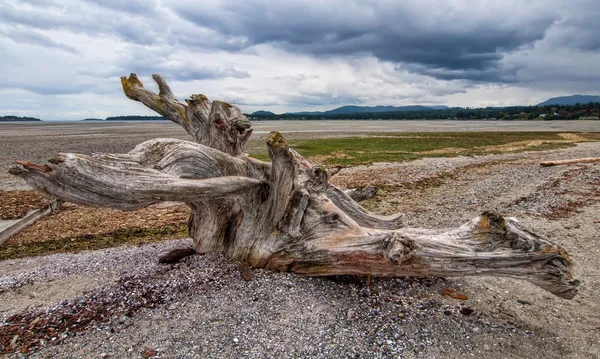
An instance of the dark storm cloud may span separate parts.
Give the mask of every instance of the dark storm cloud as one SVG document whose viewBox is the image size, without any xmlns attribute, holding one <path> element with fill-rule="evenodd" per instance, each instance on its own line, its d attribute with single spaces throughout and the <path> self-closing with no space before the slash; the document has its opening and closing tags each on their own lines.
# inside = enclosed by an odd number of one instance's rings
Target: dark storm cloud
<svg viewBox="0 0 600 359">
<path fill-rule="evenodd" d="M 413 68 L 441 79 L 468 79 L 482 81 L 508 81 L 514 76 L 501 67 L 500 61 L 504 54 L 528 46 L 543 38 L 548 29 L 558 17 L 544 10 L 528 13 L 516 13 L 508 8 L 502 13 L 489 13 L 468 7 L 446 13 L 432 9 L 427 13 L 420 13 L 411 5 L 399 2 L 394 5 L 380 5 L 377 1 L 370 4 L 350 2 L 331 5 L 331 2 L 293 4 L 288 2 L 271 4 L 259 1 L 228 1 L 210 6 L 199 6 L 194 2 L 178 2 L 171 6 L 179 16 L 199 26 L 216 29 L 224 35 L 247 38 L 247 45 L 270 43 L 288 50 L 322 56 L 338 55 L 371 54 L 382 60 L 398 63 L 417 64 Z"/>
<path fill-rule="evenodd" d="M 478 82 L 517 82 L 517 69 L 502 62 L 506 55 L 533 47 L 542 40 L 551 41 L 558 45 L 589 51 L 600 50 L 600 38 L 596 35 L 600 29 L 599 14 L 600 4 L 590 0 L 574 0 L 569 6 L 551 2 L 487 1 L 459 1 L 451 2 L 425 0 L 420 2 L 350 1 L 298 1 L 270 2 L 259 0 L 214 1 L 202 3 L 190 0 L 167 1 L 117 0 L 89 0 L 69 2 L 46 0 L 26 0 L 27 7 L 12 5 L 9 1 L 0 5 L 0 20 L 8 24 L 47 30 L 59 29 L 95 35 L 108 34 L 134 45 L 163 45 L 179 48 L 189 47 L 209 52 L 218 51 L 238 52 L 264 43 L 289 52 L 307 54 L 319 57 L 372 55 L 381 60 L 401 64 L 415 72 L 442 80 L 460 79 Z M 181 78 L 198 76 L 192 72 Z"/>
<path fill-rule="evenodd" d="M 389 104 L 394 101 L 406 104 L 439 100 L 449 95 L 469 92 L 461 101 L 498 102 L 496 98 L 476 98 L 501 92 L 497 88 L 531 88 L 531 98 L 552 92 L 599 92 L 600 66 L 600 2 L 596 0 L 452 0 L 391 1 L 387 0 L 291 0 L 287 1 L 245 0 L 210 1 L 178 0 L 0 0 L 0 42 L 3 52 L 0 58 L 1 88 L 22 89 L 42 94 L 121 93 L 117 77 L 134 71 L 147 82 L 151 73 L 160 73 L 170 81 L 192 82 L 181 86 L 192 89 L 194 80 L 210 80 L 211 91 L 241 104 L 274 104 L 283 108 L 290 106 L 300 109 L 349 104 Z M 241 83 L 246 88 L 232 89 L 231 83 Z M 226 78 L 245 79 L 240 81 L 218 81 Z M 516 98 L 511 102 L 518 103 L 524 99 Z"/>
<path fill-rule="evenodd" d="M 588 51 L 600 51 L 600 36 L 597 35 L 600 33 L 600 6 L 597 7 L 599 8 L 594 11 L 580 13 L 571 18 L 565 19 L 559 23 L 559 29 L 554 39 L 556 43 L 568 47 Z"/>
<path fill-rule="evenodd" d="M 160 28 L 156 26 L 161 19 L 151 16 L 155 9 L 154 5 L 149 8 L 138 2 L 122 1 L 123 6 L 117 6 L 118 2 L 112 0 L 101 6 L 98 0 L 98 6 L 92 6 L 85 2 L 77 2 L 66 4 L 55 2 L 43 2 L 43 6 L 38 5 L 36 1 L 30 2 L 28 7 L 16 7 L 10 3 L 0 2 L 0 22 L 9 25 L 41 30 L 60 30 L 96 36 L 100 34 L 115 36 L 126 42 L 148 45 L 160 40 Z"/>
<path fill-rule="evenodd" d="M 500 67 L 490 66 L 487 68 L 476 69 L 460 68 L 432 68 L 419 64 L 409 64 L 404 67 L 413 72 L 433 77 L 440 80 L 447 80 L 449 81 L 458 79 L 467 80 L 473 82 L 488 82 L 511 83 L 516 83 L 520 81 L 518 77 L 518 72 L 522 67 L 504 65 Z"/>
</svg>

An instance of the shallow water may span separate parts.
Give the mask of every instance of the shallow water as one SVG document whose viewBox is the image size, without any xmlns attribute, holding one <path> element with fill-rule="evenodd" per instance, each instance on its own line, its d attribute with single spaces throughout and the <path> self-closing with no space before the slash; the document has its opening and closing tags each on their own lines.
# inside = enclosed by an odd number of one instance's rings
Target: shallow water
<svg viewBox="0 0 600 359">
<path fill-rule="evenodd" d="M 595 132 L 600 131 L 600 121 L 493 121 L 421 120 L 374 120 L 370 121 L 360 120 L 305 120 L 303 121 L 252 121 L 254 133 L 263 134 L 271 131 L 290 132 L 391 132 L 470 131 L 569 131 Z M 178 125 L 168 122 L 147 121 L 131 122 L 88 122 L 74 121 L 72 122 L 39 122 L 17 123 L 0 123 L 0 138 L 5 135 L 22 135 L 26 133 L 49 134 L 78 134 L 99 131 L 98 136 L 105 136 L 107 131 L 114 130 L 162 132 L 167 135 L 173 131 L 179 132 L 181 130 Z"/>
</svg>

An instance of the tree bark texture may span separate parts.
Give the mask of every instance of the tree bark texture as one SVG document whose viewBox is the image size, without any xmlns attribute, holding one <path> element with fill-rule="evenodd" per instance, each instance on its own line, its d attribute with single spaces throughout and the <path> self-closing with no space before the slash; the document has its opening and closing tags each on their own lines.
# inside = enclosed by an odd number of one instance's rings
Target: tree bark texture
<svg viewBox="0 0 600 359">
<path fill-rule="evenodd" d="M 515 219 L 487 212 L 456 229 L 421 229 L 403 227 L 402 215 L 382 216 L 366 211 L 356 201 L 374 196 L 376 189 L 368 187 L 360 191 L 347 191 L 328 182 L 329 176 L 325 169 L 313 165 L 288 146 L 284 137 L 278 132 L 269 133 L 266 141 L 271 163 L 256 160 L 244 154 L 244 146 L 252 131 L 250 123 L 237 107 L 218 101 L 210 102 L 204 95 L 192 95 L 184 104 L 176 100 L 165 81 L 159 75 L 152 75 L 159 86 L 159 95 L 147 90 L 133 73 L 129 78 L 122 77 L 123 90 L 129 98 L 138 101 L 186 129 L 195 142 L 172 139 L 157 139 L 144 142 L 126 154 L 101 154 L 93 155 L 59 154 L 47 164 L 41 165 L 21 161 L 9 171 L 23 178 L 33 187 L 67 201 L 87 205 L 132 210 L 163 201 L 183 201 L 190 207 L 189 233 L 197 252 L 221 252 L 227 257 L 247 265 L 313 276 L 341 275 L 406 276 L 434 276 L 447 277 L 477 275 L 511 277 L 528 281 L 560 297 L 571 299 L 576 295 L 579 282 L 572 277 L 573 261 L 562 247 L 521 227 Z"/>
</svg>

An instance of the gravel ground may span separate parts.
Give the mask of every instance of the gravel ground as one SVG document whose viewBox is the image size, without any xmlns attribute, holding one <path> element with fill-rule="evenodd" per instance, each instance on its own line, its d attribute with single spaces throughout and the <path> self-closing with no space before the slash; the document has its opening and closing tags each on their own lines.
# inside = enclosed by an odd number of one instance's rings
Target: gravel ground
<svg viewBox="0 0 600 359">
<path fill-rule="evenodd" d="M 553 334 L 543 331 L 533 332 L 510 323 L 495 320 L 462 303 L 440 296 L 439 291 L 454 283 L 441 279 L 377 279 L 370 286 L 358 277 L 310 278 L 255 269 L 253 281 L 245 282 L 237 271 L 237 266 L 218 255 L 193 256 L 172 267 L 156 265 L 157 253 L 190 244 L 185 240 L 133 248 L 112 249 L 77 255 L 51 255 L 25 273 L 15 273 L 16 264 L 24 269 L 31 265 L 30 260 L 8 261 L 11 268 L 3 277 L 4 294 L 23 283 L 57 281 L 62 287 L 69 284 L 58 279 L 102 274 L 104 283 L 82 294 L 47 307 L 24 310 L 25 315 L 4 318 L 6 323 L 29 323 L 36 320 L 44 326 L 34 327 L 38 341 L 30 341 L 32 357 L 99 357 L 104 354 L 119 358 L 137 358 L 146 350 L 157 350 L 156 357 L 189 358 L 342 357 L 454 357 L 458 355 L 491 353 L 506 346 L 524 348 L 532 351 L 540 345 L 557 353 L 567 353 Z M 24 296 L 31 292 L 27 286 L 20 288 Z M 28 334 L 22 331 L 8 337 Z"/>
<path fill-rule="evenodd" d="M 0 292 L 1 344 L 15 348 L 3 349 L 8 357 L 54 358 L 130 358 L 151 357 L 174 358 L 456 358 L 599 358 L 600 310 L 600 259 L 598 247 L 599 209 L 600 164 L 592 164 L 541 168 L 540 160 L 600 156 L 600 143 L 585 143 L 573 148 L 553 151 L 485 156 L 476 158 L 432 158 L 401 164 L 380 164 L 343 170 L 334 180 L 352 186 L 367 180 L 384 186 L 379 196 L 365 205 L 384 213 L 404 211 L 409 226 L 432 227 L 456 226 L 490 208 L 518 217 L 525 226 L 564 245 L 576 260 L 576 276 L 582 279 L 581 292 L 573 301 L 559 299 L 530 284 L 503 278 L 419 279 L 373 279 L 372 283 L 356 277 L 309 278 L 254 269 L 251 282 L 242 279 L 236 265 L 217 254 L 189 257 L 175 265 L 158 265 L 157 256 L 172 249 L 189 246 L 189 240 L 170 241 L 138 247 L 124 247 L 88 252 L 3 261 L 0 266 Z M 469 298 L 463 302 L 440 294 L 448 287 Z"/>
<path fill-rule="evenodd" d="M 455 279 L 372 279 L 349 277 L 309 278 L 254 269 L 252 281 L 243 281 L 236 265 L 217 254 L 189 257 L 175 265 L 158 265 L 158 255 L 190 244 L 189 240 L 174 240 L 137 247 L 124 247 L 70 254 L 0 261 L 0 350 L 6 357 L 51 358 L 370 358 L 600 358 L 600 251 L 597 246 L 600 223 L 600 164 L 593 164 L 540 168 L 540 160 L 600 156 L 600 143 L 584 143 L 572 148 L 552 151 L 484 156 L 480 157 L 430 158 L 408 163 L 361 166 L 343 170 L 332 180 L 349 187 L 376 183 L 383 187 L 377 197 L 364 203 L 368 208 L 382 213 L 405 212 L 408 226 L 436 228 L 457 226 L 490 208 L 517 217 L 526 227 L 565 246 L 574 258 L 576 277 L 582 280 L 580 294 L 572 301 L 557 298 L 528 283 L 502 278 L 476 277 Z M 77 152 L 124 152 L 143 140 L 158 136 L 188 138 L 178 126 L 160 123 L 139 130 L 125 124 L 110 124 L 111 137 L 106 137 L 107 127 L 82 126 L 36 129 L 19 137 L 22 126 L 0 134 L 0 173 L 4 171 L 12 160 L 26 158 L 38 162 L 61 150 Z M 0 189 L 19 189 L 23 185 L 0 174 Z M 440 294 L 450 288 L 469 299 L 459 300 Z M 348 132 L 301 134 L 302 138 L 348 134 Z M 56 134 L 61 136 L 58 150 Z M 262 145 L 258 138 L 252 145 Z"/>
</svg>

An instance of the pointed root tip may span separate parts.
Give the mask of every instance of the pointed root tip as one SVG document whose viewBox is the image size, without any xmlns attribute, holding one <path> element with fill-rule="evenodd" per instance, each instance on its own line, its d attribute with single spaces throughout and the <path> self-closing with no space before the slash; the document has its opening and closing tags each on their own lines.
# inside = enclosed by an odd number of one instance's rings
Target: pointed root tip
<svg viewBox="0 0 600 359">
<path fill-rule="evenodd" d="M 510 239 L 510 248 L 514 250 L 519 250 L 525 253 L 530 253 L 539 257 L 535 260 L 543 260 L 543 264 L 536 277 L 532 282 L 559 297 L 566 299 L 573 299 L 577 294 L 580 281 L 573 278 L 573 271 L 574 263 L 571 257 L 563 247 L 559 245 L 521 229 L 519 225 L 511 219 L 502 216 L 495 212 L 489 211 L 482 213 L 476 231 L 483 234 L 502 234 L 498 237 L 502 240 Z M 514 229 L 518 233 L 513 233 Z"/>
<path fill-rule="evenodd" d="M 131 73 L 129 77 L 128 78 L 125 76 L 121 76 L 121 81 L 124 92 L 128 97 L 131 90 L 136 87 L 142 87 L 143 89 L 143 85 L 141 81 L 140 81 L 135 73 Z"/>
<path fill-rule="evenodd" d="M 573 261 L 567 252 L 561 246 L 553 246 L 555 247 L 542 249 L 541 253 L 550 256 L 541 269 L 541 275 L 539 278 L 540 286 L 559 297 L 567 299 L 572 299 L 578 294 L 578 286 L 582 283 L 578 280 L 573 278 Z"/>
<path fill-rule="evenodd" d="M 23 175 L 30 171 L 34 171 L 44 173 L 52 172 L 53 168 L 48 165 L 41 165 L 26 161 L 16 161 L 17 166 L 13 166 L 9 169 L 9 173 L 15 175 Z"/>
<path fill-rule="evenodd" d="M 550 290 L 550 292 L 557 296 L 561 298 L 570 300 L 574 298 L 578 293 L 579 289 L 580 281 L 576 279 L 572 280 L 571 280 L 566 283 L 562 285 L 560 289 Z"/>
<path fill-rule="evenodd" d="M 61 163 L 65 162 L 66 156 L 62 154 L 59 154 L 54 157 L 47 160 L 51 163 L 57 165 Z"/>
<path fill-rule="evenodd" d="M 504 217 L 497 213 L 492 211 L 486 211 L 481 214 L 481 217 L 478 230 L 483 232 L 484 231 L 498 230 L 502 231 L 506 231 L 506 221 Z"/>
<path fill-rule="evenodd" d="M 8 173 L 12 175 L 19 176 L 24 174 L 28 172 L 23 166 L 18 165 L 14 165 L 9 168 Z"/>
<path fill-rule="evenodd" d="M 288 149 L 288 144 L 285 138 L 282 134 L 277 131 L 273 131 L 268 135 L 267 142 L 268 146 L 272 148 L 273 149 Z"/>
</svg>

